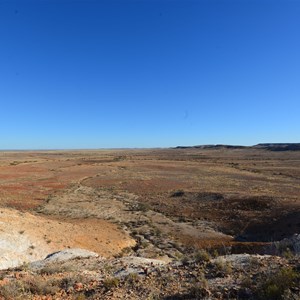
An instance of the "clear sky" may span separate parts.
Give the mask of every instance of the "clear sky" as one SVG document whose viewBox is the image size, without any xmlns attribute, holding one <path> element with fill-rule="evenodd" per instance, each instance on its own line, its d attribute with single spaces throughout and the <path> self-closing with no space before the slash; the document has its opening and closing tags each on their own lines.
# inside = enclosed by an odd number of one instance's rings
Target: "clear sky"
<svg viewBox="0 0 300 300">
<path fill-rule="evenodd" d="M 124 0 L 117 1 L 83 0 L 41 0 L 0 1 L 0 149 L 136 147 L 157 147 L 221 143 L 250 145 L 262 142 L 300 142 L 300 1 L 252 0 L 231 1 L 203 0 L 194 1 Z"/>
</svg>

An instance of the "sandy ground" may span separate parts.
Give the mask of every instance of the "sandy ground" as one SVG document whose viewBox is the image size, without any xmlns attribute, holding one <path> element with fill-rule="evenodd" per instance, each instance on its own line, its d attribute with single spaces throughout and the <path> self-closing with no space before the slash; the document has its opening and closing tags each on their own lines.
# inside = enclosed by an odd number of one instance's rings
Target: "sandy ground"
<svg viewBox="0 0 300 300">
<path fill-rule="evenodd" d="M 0 252 L 1 250 L 0 265 L 1 269 L 12 267 L 25 263 L 45 258 L 49 254 L 67 248 L 81 248 L 96 252 L 101 256 L 110 257 L 120 252 L 125 247 L 134 246 L 134 241 L 118 229 L 115 225 L 103 220 L 87 220 L 77 221 L 73 223 L 64 222 L 47 219 L 43 217 L 35 216 L 27 212 L 21 212 L 11 209 L 6 209 L 2 208 L 0 211 Z"/>
</svg>

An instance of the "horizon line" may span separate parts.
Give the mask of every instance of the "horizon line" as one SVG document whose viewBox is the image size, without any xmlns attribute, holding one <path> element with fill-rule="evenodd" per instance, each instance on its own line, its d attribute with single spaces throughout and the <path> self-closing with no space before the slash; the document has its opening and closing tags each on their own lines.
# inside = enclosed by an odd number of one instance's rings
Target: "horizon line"
<svg viewBox="0 0 300 300">
<path fill-rule="evenodd" d="M 0 152 L 4 152 L 7 151 L 11 152 L 16 151 L 74 151 L 101 150 L 131 150 L 154 149 L 172 149 L 180 147 L 187 147 L 185 148 L 194 147 L 211 147 L 222 146 L 241 147 L 250 148 L 259 145 L 287 145 L 300 144 L 300 142 L 262 142 L 264 143 L 259 143 L 251 145 L 239 144 L 207 144 L 189 145 L 185 145 L 169 146 L 161 147 L 157 146 L 151 147 L 105 147 L 77 148 L 5 148 L 1 149 L 0 147 Z"/>
</svg>

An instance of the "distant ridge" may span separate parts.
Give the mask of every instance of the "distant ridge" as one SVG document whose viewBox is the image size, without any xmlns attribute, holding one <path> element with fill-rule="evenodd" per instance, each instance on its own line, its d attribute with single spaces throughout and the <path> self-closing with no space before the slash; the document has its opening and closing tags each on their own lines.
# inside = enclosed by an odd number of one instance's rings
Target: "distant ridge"
<svg viewBox="0 0 300 300">
<path fill-rule="evenodd" d="M 253 147 L 253 148 L 270 150 L 271 151 L 300 151 L 300 143 L 261 143 L 254 146 Z"/>
<path fill-rule="evenodd" d="M 272 151 L 300 151 L 300 143 L 259 143 L 259 144 L 252 146 L 231 145 L 218 144 L 214 145 L 206 145 L 186 146 L 178 146 L 174 148 L 176 149 L 186 149 L 190 148 L 201 149 L 262 149 Z"/>
<path fill-rule="evenodd" d="M 219 144 L 213 145 L 214 144 L 210 145 L 205 145 L 187 146 L 177 146 L 176 149 L 194 148 L 201 149 L 239 149 L 248 148 L 247 146 L 233 145 L 229 145 Z"/>
</svg>

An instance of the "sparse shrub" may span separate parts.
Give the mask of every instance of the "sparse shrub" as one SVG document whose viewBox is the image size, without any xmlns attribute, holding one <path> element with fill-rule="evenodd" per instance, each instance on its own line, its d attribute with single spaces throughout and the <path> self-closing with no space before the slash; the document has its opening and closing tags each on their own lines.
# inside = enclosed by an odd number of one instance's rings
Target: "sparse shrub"
<svg viewBox="0 0 300 300">
<path fill-rule="evenodd" d="M 36 278 L 28 280 L 15 280 L 11 281 L 7 284 L 0 287 L 0 295 L 6 299 L 26 299 L 30 298 L 31 299 L 30 295 L 53 295 L 60 289 L 57 285 L 57 280 L 44 280 L 41 278 L 34 277 Z"/>
<path fill-rule="evenodd" d="M 294 256 L 293 252 L 288 248 L 284 251 L 283 250 L 282 256 L 287 259 L 292 259 Z"/>
<path fill-rule="evenodd" d="M 12 280 L 14 281 L 10 281 L 8 284 L 0 286 L 0 295 L 6 299 L 15 299 L 19 297 L 21 296 L 19 295 L 24 295 L 23 299 L 24 298 L 26 297 L 24 296 L 30 292 L 29 285 L 26 283 L 22 281 Z"/>
<path fill-rule="evenodd" d="M 143 212 L 148 212 L 146 211 L 150 210 L 150 206 L 146 203 L 138 203 L 136 207 L 136 210 Z"/>
<path fill-rule="evenodd" d="M 264 295 L 263 298 L 266 299 L 281 299 L 281 294 L 282 296 L 283 291 L 281 291 L 281 287 L 273 283 L 269 283 L 264 287 L 263 294 Z"/>
<path fill-rule="evenodd" d="M 232 246 L 228 246 L 222 243 L 222 248 L 220 250 L 223 255 L 230 255 L 232 252 Z"/>
<path fill-rule="evenodd" d="M 110 264 L 106 264 L 103 266 L 103 270 L 104 269 L 106 273 L 111 274 L 112 272 L 112 265 Z"/>
<path fill-rule="evenodd" d="M 120 257 L 122 257 L 128 254 L 132 251 L 131 247 L 126 247 L 122 249 L 120 253 Z"/>
<path fill-rule="evenodd" d="M 53 295 L 57 292 L 59 291 L 59 287 L 57 285 L 57 280 L 49 279 L 51 280 L 46 280 L 46 281 L 40 278 L 35 277 L 34 280 L 31 281 L 29 285 L 30 292 L 33 294 L 44 295 Z"/>
<path fill-rule="evenodd" d="M 272 244 L 275 251 L 275 254 L 281 256 L 285 257 L 285 258 L 289 259 L 290 258 L 285 256 L 293 256 L 293 252 L 290 250 L 294 248 L 291 242 L 289 241 L 286 242 L 273 242 L 273 244 Z"/>
<path fill-rule="evenodd" d="M 136 284 L 139 280 L 139 275 L 136 273 L 130 273 L 125 279 L 128 284 L 131 285 Z"/>
<path fill-rule="evenodd" d="M 183 254 L 181 252 L 177 251 L 174 253 L 174 257 L 178 260 L 181 260 L 183 258 Z"/>
<path fill-rule="evenodd" d="M 203 269 L 200 270 L 202 271 L 198 274 L 197 279 L 198 284 L 199 284 L 203 285 L 201 286 L 206 288 L 208 287 L 208 283 L 205 277 L 205 274 Z"/>
<path fill-rule="evenodd" d="M 292 269 L 293 268 L 287 267 L 289 268 L 284 268 L 278 271 L 274 274 L 265 279 L 262 283 L 258 288 L 257 291 L 257 295 L 259 299 L 263 299 L 278 300 L 283 299 L 283 295 L 284 295 L 286 291 L 293 287 L 296 283 L 296 279 L 299 279 L 299 274 Z"/>
<path fill-rule="evenodd" d="M 48 265 L 50 266 L 46 266 L 41 269 L 40 268 L 39 274 L 45 275 L 44 274 L 48 275 L 57 274 L 55 273 L 70 272 L 75 270 L 70 266 L 66 267 L 67 266 L 52 265 Z"/>
<path fill-rule="evenodd" d="M 16 270 L 23 271 L 28 271 L 29 267 L 29 263 L 24 261 L 22 265 L 17 268 L 16 269 Z"/>
<path fill-rule="evenodd" d="M 232 273 L 232 267 L 231 263 L 223 259 L 218 259 L 217 261 L 216 259 L 215 266 L 217 270 L 218 271 L 224 275 L 228 275 Z"/>
<path fill-rule="evenodd" d="M 212 251 L 212 257 L 216 258 L 217 257 L 219 256 L 219 253 L 217 249 L 214 249 L 213 253 Z"/>
<path fill-rule="evenodd" d="M 196 252 L 195 256 L 195 260 L 197 263 L 202 262 L 207 262 L 209 261 L 211 257 L 209 253 L 205 250 L 203 249 Z"/>
<path fill-rule="evenodd" d="M 140 246 L 145 249 L 146 248 L 149 246 L 149 242 L 145 241 L 144 241 L 140 243 Z"/>
<path fill-rule="evenodd" d="M 155 227 L 154 226 L 153 233 L 156 237 L 160 237 L 162 234 L 162 232 L 159 228 Z"/>
<path fill-rule="evenodd" d="M 109 290 L 113 288 L 116 288 L 119 284 L 119 279 L 115 277 L 111 277 L 113 278 L 108 278 L 103 281 L 103 285 L 105 288 L 105 289 Z"/>
<path fill-rule="evenodd" d="M 84 283 L 88 282 L 87 281 L 87 279 L 80 275 L 70 275 L 61 279 L 59 283 L 58 284 L 60 287 L 66 291 L 70 288 L 74 286 L 74 284 L 79 282 Z"/>
</svg>

